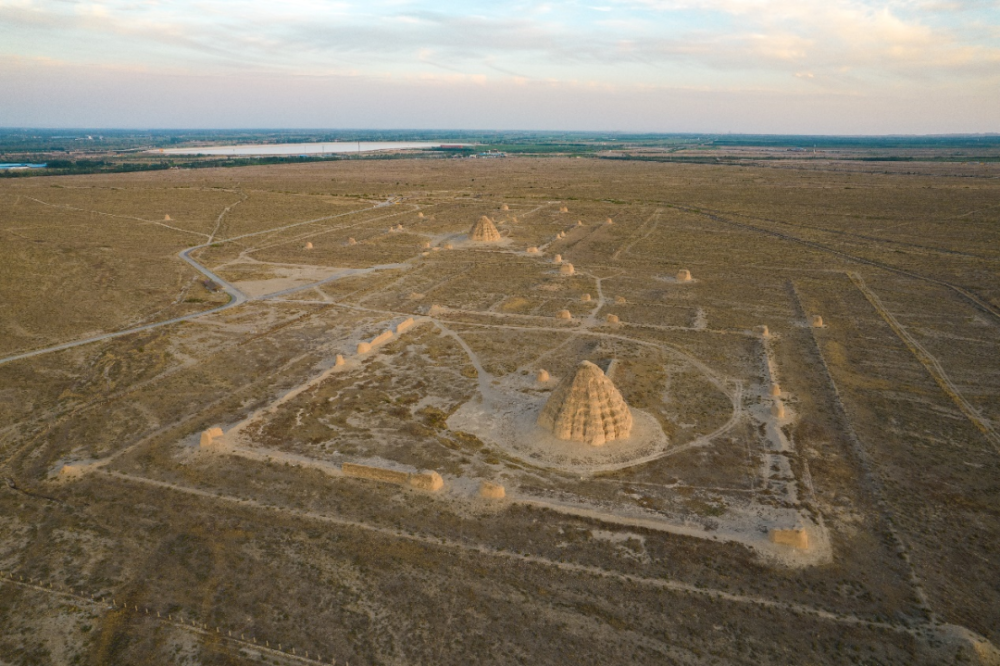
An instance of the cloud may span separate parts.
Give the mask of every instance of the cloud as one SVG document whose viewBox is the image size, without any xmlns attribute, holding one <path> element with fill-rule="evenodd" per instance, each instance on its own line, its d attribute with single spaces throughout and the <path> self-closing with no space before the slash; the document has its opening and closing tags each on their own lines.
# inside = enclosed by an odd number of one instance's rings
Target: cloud
<svg viewBox="0 0 1000 666">
<path fill-rule="evenodd" d="M 364 3 L 311 0 L 173 0 L 169 2 L 130 0 L 0 0 L 0 56 L 50 59 L 108 70 L 121 66 L 177 75 L 332 76 L 356 73 L 376 79 L 436 81 L 440 75 L 481 87 L 494 84 L 530 88 L 533 83 L 586 81 L 595 86 L 631 86 L 635 89 L 769 90 L 781 94 L 823 90 L 828 94 L 878 94 L 887 87 L 941 97 L 959 82 L 974 94 L 995 92 L 1000 81 L 1000 4 L 983 0 L 608 0 L 598 7 L 568 1 L 545 4 L 370 0 Z"/>
<path fill-rule="evenodd" d="M 703 89 L 665 86 L 616 84 L 589 80 L 577 82 L 500 80 L 446 73 L 387 78 L 366 75 L 310 76 L 267 75 L 251 72 L 217 75 L 177 76 L 119 68 L 88 67 L 36 59 L 0 58 L 0 87 L 8 93 L 0 111 L 0 126 L 147 127 L 338 127 L 518 129 L 798 133 L 884 133 L 983 132 L 995 127 L 990 98 L 954 85 L 946 98 L 928 98 L 913 91 L 874 94 L 778 91 L 766 89 Z"/>
</svg>

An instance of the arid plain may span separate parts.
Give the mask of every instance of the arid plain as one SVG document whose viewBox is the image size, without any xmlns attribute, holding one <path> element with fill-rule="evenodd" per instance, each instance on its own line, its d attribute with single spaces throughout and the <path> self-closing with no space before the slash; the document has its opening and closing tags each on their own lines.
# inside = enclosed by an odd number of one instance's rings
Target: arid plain
<svg viewBox="0 0 1000 666">
<path fill-rule="evenodd" d="M 363 160 L 298 165 L 14 179 L 0 184 L 0 664 L 515 664 L 1000 664 L 1000 279 L 1000 164 L 787 161 L 739 166 L 603 159 L 520 158 Z M 585 362 L 595 364 L 631 409 L 630 436 L 598 446 L 559 440 L 536 424 L 544 404 Z M 485 216 L 499 235 L 473 239 L 470 230 Z"/>
</svg>

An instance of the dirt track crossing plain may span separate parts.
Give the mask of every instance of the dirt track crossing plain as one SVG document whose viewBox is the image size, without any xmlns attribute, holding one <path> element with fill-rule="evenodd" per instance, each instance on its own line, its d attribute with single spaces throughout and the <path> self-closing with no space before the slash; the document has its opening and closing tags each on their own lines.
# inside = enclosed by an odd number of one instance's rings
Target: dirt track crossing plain
<svg viewBox="0 0 1000 666">
<path fill-rule="evenodd" d="M 822 167 L 794 160 L 781 168 L 616 160 L 516 157 L 493 160 L 378 160 L 3 180 L 0 196 L 0 664 L 1000 664 L 1000 207 L 1000 178 L 932 162 L 910 171 Z M 554 391 L 562 402 L 538 419 Z M 592 444 L 560 437 L 585 430 Z M 590 379 L 568 386 L 582 366 Z"/>
</svg>

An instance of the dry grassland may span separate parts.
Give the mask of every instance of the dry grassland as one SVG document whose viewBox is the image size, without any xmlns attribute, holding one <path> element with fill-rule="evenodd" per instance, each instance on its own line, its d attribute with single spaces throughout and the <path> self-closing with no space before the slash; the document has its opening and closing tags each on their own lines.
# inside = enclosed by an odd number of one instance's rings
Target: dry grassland
<svg viewBox="0 0 1000 666">
<path fill-rule="evenodd" d="M 1000 179 L 974 166 L 928 163 L 787 162 L 740 167 L 609 160 L 514 159 L 376 161 L 7 180 L 0 187 L 0 471 L 0 663 L 348 663 L 993 664 L 1000 641 L 1000 485 Z M 545 463 L 505 446 L 499 427 L 471 432 L 448 425 L 454 414 L 486 404 L 536 405 L 584 359 L 603 365 L 631 408 L 650 415 L 668 440 L 664 454 L 591 473 Z M 342 477 L 344 462 L 441 473 L 446 488 L 436 493 Z M 814 556 L 768 542 L 768 529 L 794 527 L 793 519 L 812 530 Z M 199 433 L 212 426 L 240 430 L 232 453 L 198 452 Z M 502 241 L 472 244 L 465 235 L 482 214 L 495 221 Z M 363 356 L 356 348 L 409 317 L 416 324 Z M 481 480 L 503 483 L 507 500 L 477 499 Z M 120 331 L 128 333 L 23 358 L 22 354 Z M 771 384 L 779 383 L 786 418 L 771 417 Z M 80 478 L 58 478 L 66 462 L 91 466 Z M 555 253 L 576 268 L 561 276 Z"/>
</svg>

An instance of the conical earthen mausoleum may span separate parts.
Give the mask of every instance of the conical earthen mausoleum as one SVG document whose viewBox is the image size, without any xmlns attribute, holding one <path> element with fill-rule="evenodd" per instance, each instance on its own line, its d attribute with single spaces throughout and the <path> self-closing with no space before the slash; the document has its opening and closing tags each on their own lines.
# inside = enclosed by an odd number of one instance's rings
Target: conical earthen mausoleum
<svg viewBox="0 0 1000 666">
<path fill-rule="evenodd" d="M 599 367 L 587 360 L 579 364 L 574 375 L 565 379 L 556 387 L 536 421 L 540 426 L 549 430 L 559 439 L 582 442 L 595 446 L 600 446 L 610 441 L 629 437 L 633 423 L 631 412 L 614 384 Z"/>
<path fill-rule="evenodd" d="M 493 242 L 500 241 L 501 237 L 494 223 L 487 216 L 483 216 L 470 228 L 469 236 L 472 241 L 487 242 Z"/>
</svg>

